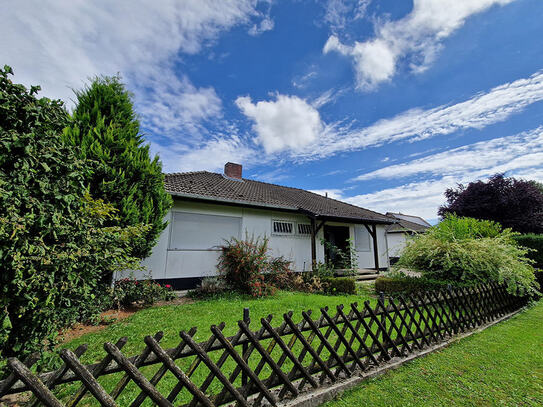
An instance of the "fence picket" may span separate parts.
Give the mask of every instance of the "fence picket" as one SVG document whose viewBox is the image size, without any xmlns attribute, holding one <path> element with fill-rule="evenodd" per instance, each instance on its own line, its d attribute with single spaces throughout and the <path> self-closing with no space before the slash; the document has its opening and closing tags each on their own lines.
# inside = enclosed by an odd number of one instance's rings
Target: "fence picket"
<svg viewBox="0 0 543 407">
<path fill-rule="evenodd" d="M 494 321 L 517 310 L 527 303 L 527 298 L 510 295 L 504 284 L 493 283 L 470 288 L 452 288 L 431 292 L 411 294 L 407 297 L 389 298 L 387 303 L 382 295 L 374 308 L 366 301 L 362 310 L 353 302 L 348 314 L 340 304 L 333 316 L 326 307 L 321 309 L 320 317 L 314 321 L 311 311 L 302 312 L 301 322 L 295 323 L 290 312 L 284 314 L 281 324 L 275 329 L 271 323 L 272 315 L 262 320 L 258 331 L 252 331 L 248 324 L 248 311 L 244 321 L 239 321 L 237 333 L 229 338 L 223 334 L 224 323 L 211 327 L 211 335 L 206 342 L 196 343 L 193 338 L 196 328 L 180 333 L 181 341 L 175 348 L 165 349 L 159 343 L 163 336 L 162 332 L 144 338 L 145 347 L 138 356 L 127 357 L 120 351 L 127 342 L 127 337 L 103 345 L 106 353 L 100 362 L 83 366 L 79 359 L 87 348 L 84 344 L 72 352 L 66 349 L 59 352 L 64 365 L 54 371 L 38 374 L 32 373 L 30 369 L 40 357 L 32 355 L 23 363 L 13 358 L 8 359 L 7 367 L 11 372 L 0 384 L 0 396 L 30 391 L 33 396 L 26 406 L 75 407 L 85 396 L 93 398 L 103 406 L 116 406 L 115 402 L 132 380 L 139 388 L 130 407 L 138 407 L 149 397 L 156 406 L 170 407 L 184 388 L 183 401 L 190 407 L 203 406 L 212 407 L 234 402 L 240 406 L 260 406 L 264 400 L 274 406 L 287 396 L 296 397 L 309 383 L 314 390 L 328 380 L 333 383 L 340 379 L 386 363 L 393 357 L 401 357 L 442 341 L 451 336 Z M 109 395 L 99 383 L 98 378 L 118 372 L 124 373 Z M 52 391 L 62 394 L 59 385 L 72 382 L 81 384 L 64 405 Z M 156 386 L 167 372 L 177 379 L 164 398 Z M 191 377 L 200 369 L 210 370 L 199 387 Z M 150 380 L 140 369 L 150 365 L 158 365 Z M 211 394 L 208 390 L 215 377 L 221 383 L 217 393 Z M 253 354 L 261 357 L 255 368 L 249 361 Z M 182 370 L 175 361 L 181 359 L 190 367 Z M 210 358 L 212 352 L 220 352 L 216 363 Z M 261 377 L 266 366 L 272 368 L 267 377 Z"/>
</svg>

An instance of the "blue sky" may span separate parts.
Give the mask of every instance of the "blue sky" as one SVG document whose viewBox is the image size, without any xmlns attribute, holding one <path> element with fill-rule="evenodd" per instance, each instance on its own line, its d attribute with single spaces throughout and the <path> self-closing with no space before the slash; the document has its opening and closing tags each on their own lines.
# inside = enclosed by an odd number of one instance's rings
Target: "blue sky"
<svg viewBox="0 0 543 407">
<path fill-rule="evenodd" d="M 44 95 L 65 100 L 69 107 L 73 104 L 72 88 L 79 88 L 91 75 L 120 73 L 134 97 L 147 139 L 162 160 L 166 172 L 205 170 L 220 171 L 227 160 L 244 164 L 244 177 L 317 191 L 379 212 L 400 211 L 435 220 L 446 188 L 499 173 L 543 181 L 543 2 L 539 0 L 294 0 L 290 1 L 220 0 L 86 2 L 82 1 L 16 2 L 0 16 L 0 60 L 14 68 L 17 82 L 42 85 Z"/>
</svg>

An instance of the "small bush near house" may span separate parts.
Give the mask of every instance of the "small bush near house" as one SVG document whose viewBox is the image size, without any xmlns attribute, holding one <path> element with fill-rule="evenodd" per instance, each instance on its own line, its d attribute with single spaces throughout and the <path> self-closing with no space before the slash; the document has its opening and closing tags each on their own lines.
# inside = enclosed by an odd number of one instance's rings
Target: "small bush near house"
<svg viewBox="0 0 543 407">
<path fill-rule="evenodd" d="M 501 283 L 505 282 L 510 293 L 518 295 L 535 294 L 538 287 L 535 279 L 532 261 L 528 258 L 529 250 L 517 245 L 514 239 L 517 234 L 508 229 L 503 230 L 499 224 L 491 221 L 483 221 L 470 218 L 461 218 L 454 215 L 448 215 L 444 220 L 424 233 L 418 235 L 408 243 L 394 268 L 399 269 L 404 268 L 421 272 L 423 276 L 431 279 L 469 283 L 485 283 L 491 281 Z"/>
<path fill-rule="evenodd" d="M 445 289 L 450 285 L 456 287 L 470 286 L 472 284 L 466 283 L 460 283 L 453 281 L 440 280 L 422 277 L 416 277 L 401 275 L 394 275 L 392 276 L 380 276 L 375 281 L 375 290 L 377 293 L 381 292 L 388 294 L 413 293 L 411 292 Z"/>
<path fill-rule="evenodd" d="M 189 291 L 189 296 L 195 298 L 202 298 L 215 296 L 221 294 L 225 292 L 230 288 L 222 276 L 215 276 L 211 277 L 207 277 L 203 278 L 200 284 L 196 289 Z"/>
<path fill-rule="evenodd" d="M 133 278 L 125 278 L 115 282 L 112 294 L 112 303 L 119 308 L 125 308 L 133 306 L 148 306 L 152 305 L 158 301 L 168 301 L 174 299 L 176 296 L 169 285 L 162 285 L 150 279 L 139 281 Z"/>
<path fill-rule="evenodd" d="M 271 267 L 275 267 L 274 273 L 284 272 L 283 265 L 280 265 L 281 261 L 277 259 L 270 259 L 268 255 L 268 238 L 248 237 L 244 240 L 233 238 L 229 240 L 222 246 L 222 250 L 218 264 L 218 269 L 221 274 L 229 285 L 240 292 L 249 294 L 255 297 L 265 296 L 273 293 L 274 286 L 266 282 L 264 277 L 264 273 L 271 271 Z"/>
<path fill-rule="evenodd" d="M 356 294 L 356 284 L 354 278 L 344 277 L 329 277 L 323 278 L 321 280 L 324 293 L 336 295 L 337 294 Z"/>
</svg>

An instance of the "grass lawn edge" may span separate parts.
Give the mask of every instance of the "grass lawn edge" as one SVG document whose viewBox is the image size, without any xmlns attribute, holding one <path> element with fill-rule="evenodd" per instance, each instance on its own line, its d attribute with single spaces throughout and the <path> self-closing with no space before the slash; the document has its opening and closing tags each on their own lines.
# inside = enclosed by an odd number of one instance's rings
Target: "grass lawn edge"
<svg viewBox="0 0 543 407">
<path fill-rule="evenodd" d="M 424 349 L 402 358 L 398 357 L 393 358 L 390 362 L 384 365 L 362 372 L 358 375 L 341 381 L 337 383 L 308 392 L 293 400 L 288 400 L 277 405 L 281 407 L 315 407 L 332 400 L 336 398 L 346 391 L 352 389 L 368 379 L 382 375 L 389 371 L 400 368 L 403 364 L 428 355 L 436 351 L 447 347 L 468 337 L 481 332 L 492 326 L 505 321 L 521 313 L 530 308 L 530 305 L 528 305 L 497 319 L 470 331 L 455 335 L 443 342 Z"/>
</svg>

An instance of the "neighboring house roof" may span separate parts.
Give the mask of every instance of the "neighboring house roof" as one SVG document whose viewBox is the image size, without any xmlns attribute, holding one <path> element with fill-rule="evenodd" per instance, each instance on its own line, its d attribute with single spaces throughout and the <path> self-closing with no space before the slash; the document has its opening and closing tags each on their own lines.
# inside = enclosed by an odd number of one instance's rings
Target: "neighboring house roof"
<svg viewBox="0 0 543 407">
<path fill-rule="evenodd" d="M 301 212 L 318 218 L 339 219 L 365 221 L 369 223 L 379 223 L 390 224 L 395 221 L 385 215 L 304 190 L 245 179 L 232 179 L 221 174 L 204 171 L 197 172 L 165 174 L 165 186 L 167 191 L 174 196 L 196 199 L 200 199 L 228 203 L 294 211 Z"/>
<path fill-rule="evenodd" d="M 394 232 L 422 232 L 432 226 L 421 217 L 409 215 L 399 214 L 387 212 L 387 216 L 391 217 L 396 219 L 396 223 L 391 225 L 387 227 L 387 232 L 393 233 Z M 413 221 L 417 219 L 417 222 Z"/>
<path fill-rule="evenodd" d="M 408 215 L 400 213 L 387 212 L 386 215 L 389 216 L 406 221 L 428 227 L 431 227 L 431 224 L 421 217 L 412 215 Z"/>
</svg>

